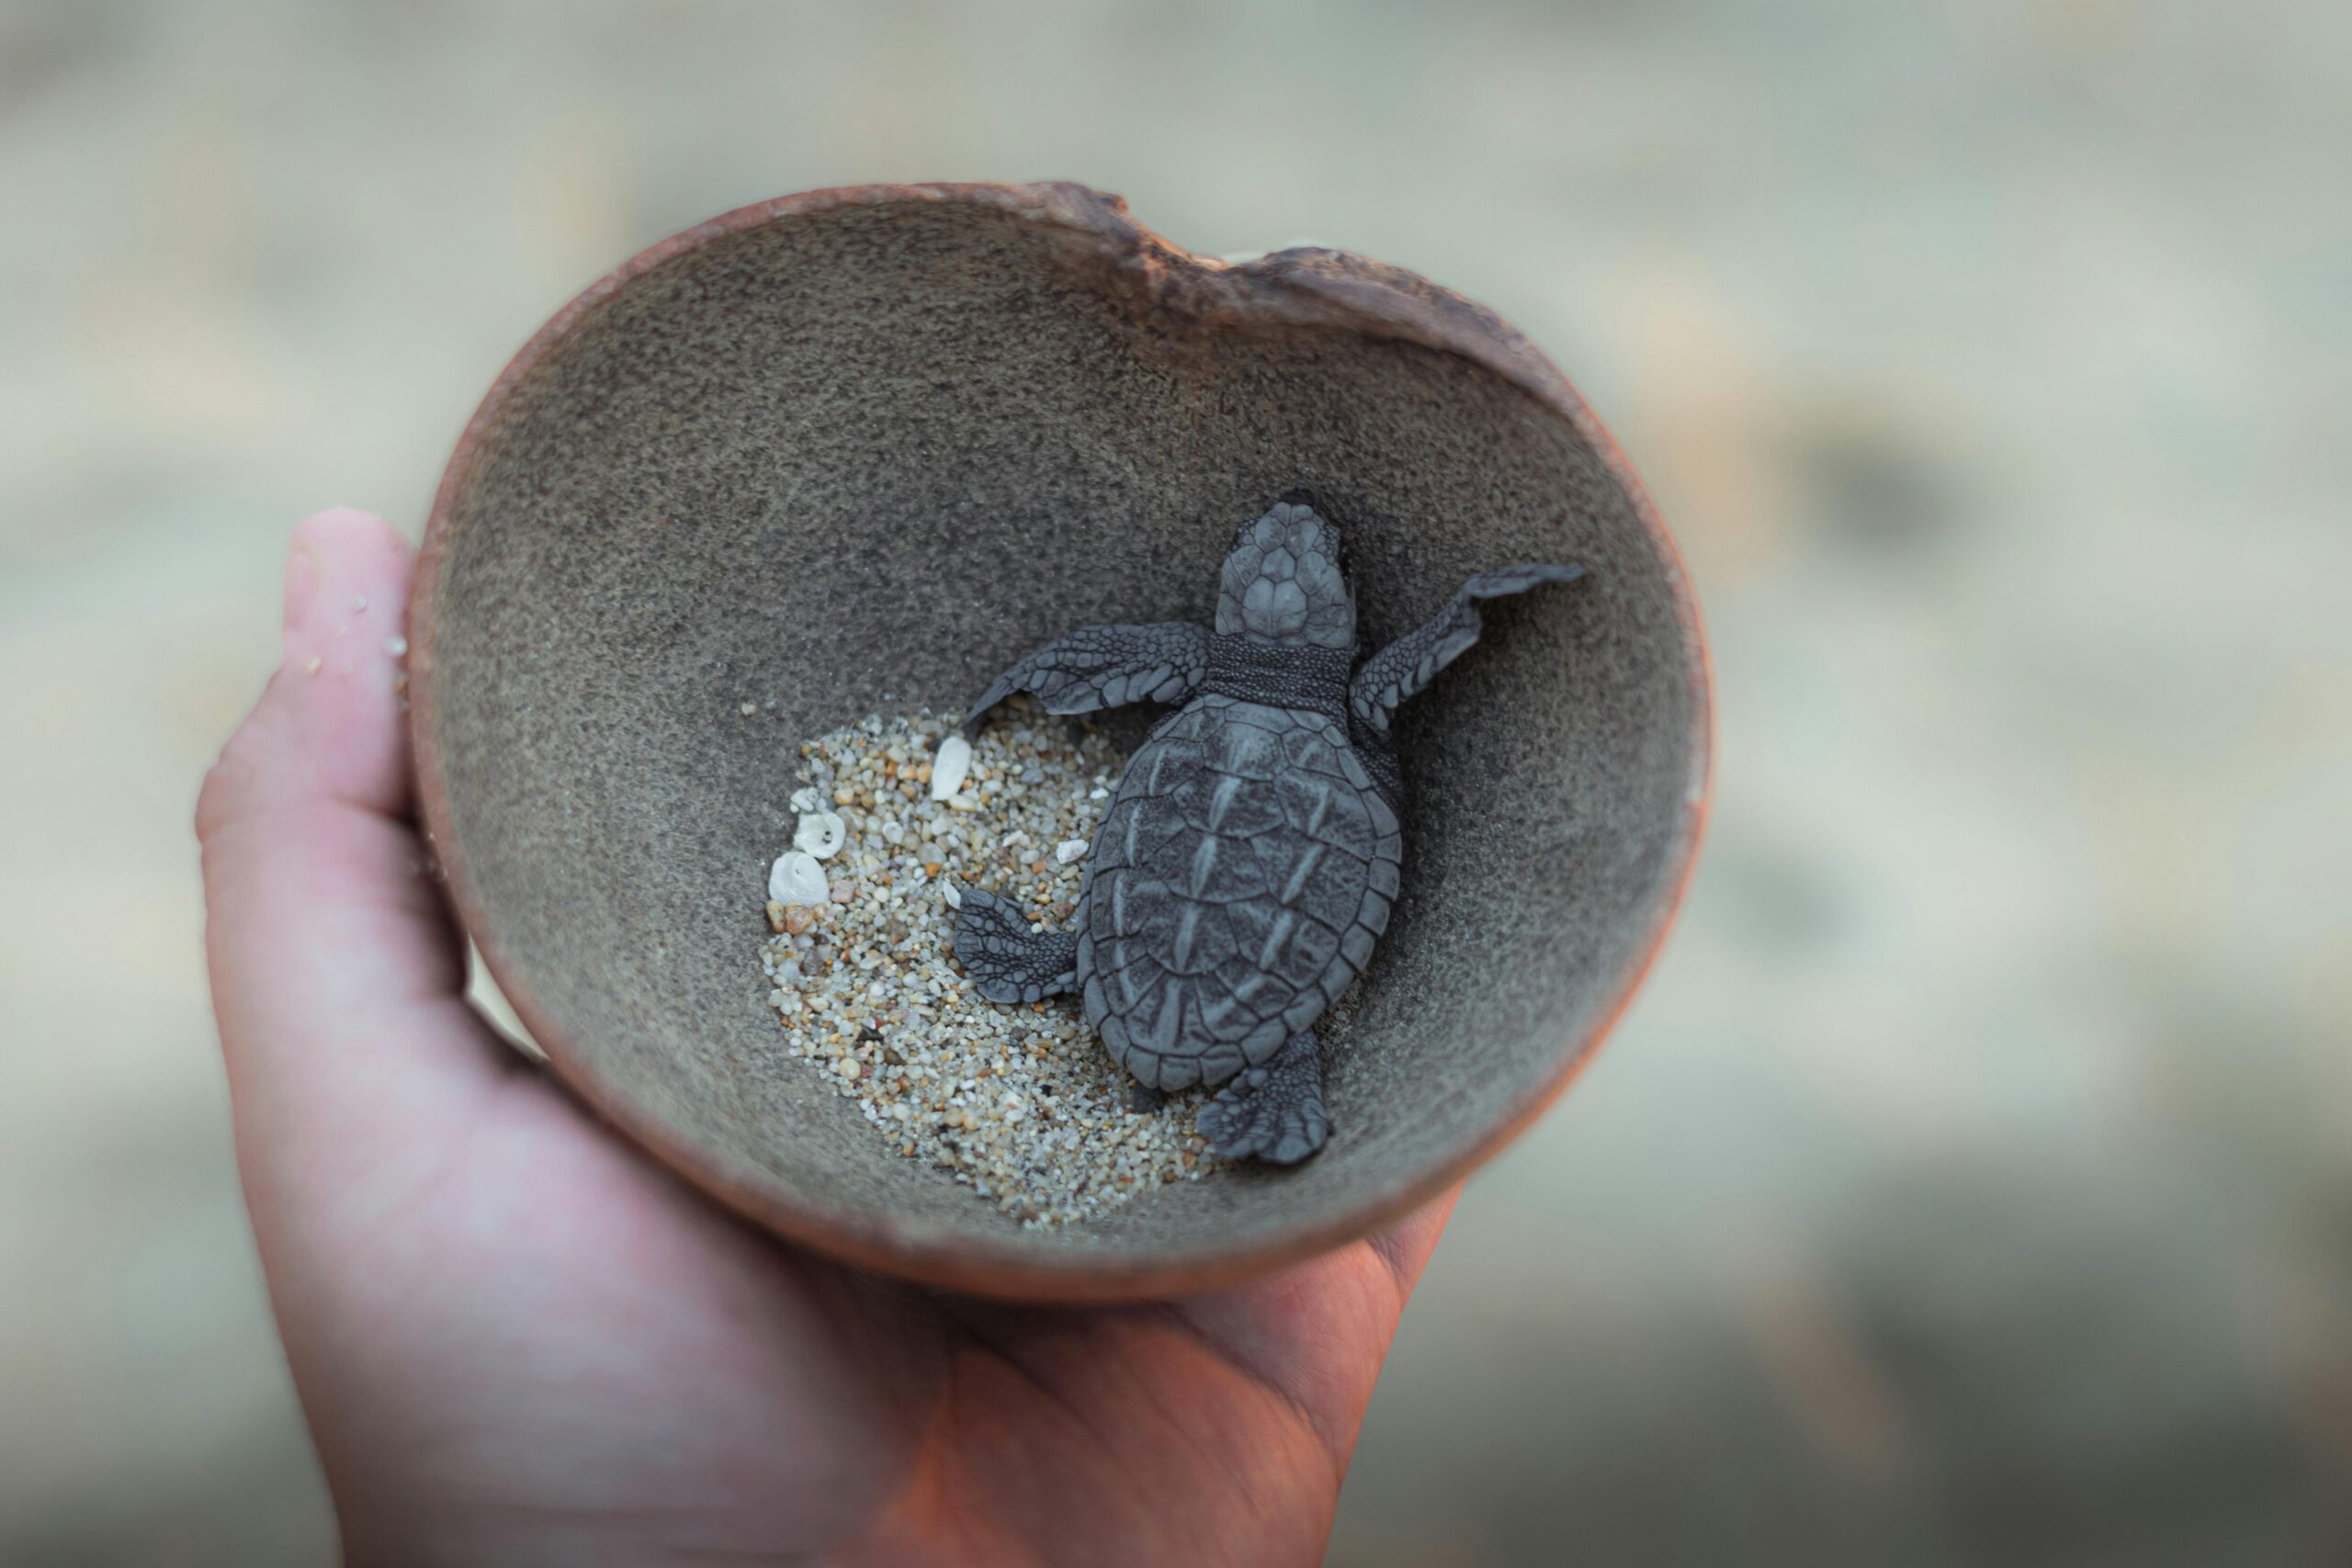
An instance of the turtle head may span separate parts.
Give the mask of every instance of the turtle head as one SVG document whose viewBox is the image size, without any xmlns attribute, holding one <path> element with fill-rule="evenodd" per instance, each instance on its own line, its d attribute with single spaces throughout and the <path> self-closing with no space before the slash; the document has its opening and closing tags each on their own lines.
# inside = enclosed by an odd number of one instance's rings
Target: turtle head
<svg viewBox="0 0 2352 1568">
<path fill-rule="evenodd" d="M 1224 564 L 1214 629 L 1220 635 L 1241 635 L 1270 642 L 1351 650 L 1355 640 L 1355 607 L 1339 530 L 1295 491 L 1278 502 L 1260 518 L 1238 528 L 1232 549 Z"/>
</svg>

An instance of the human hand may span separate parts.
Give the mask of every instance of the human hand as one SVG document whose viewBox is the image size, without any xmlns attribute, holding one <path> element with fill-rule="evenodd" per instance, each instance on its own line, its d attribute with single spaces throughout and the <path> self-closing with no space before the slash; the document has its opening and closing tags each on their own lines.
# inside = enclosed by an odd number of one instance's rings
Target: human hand
<svg viewBox="0 0 2352 1568">
<path fill-rule="evenodd" d="M 1405 1300 L 1442 1228 L 1452 1194 L 1385 1234 L 1234 1290 L 1158 1303 L 1089 1309 L 1023 1307 L 939 1294 L 847 1269 L 781 1245 L 705 1201 L 607 1131 L 496 1035 L 463 999 L 464 954 L 414 828 L 392 651 L 413 562 L 405 542 L 379 519 L 338 510 L 301 525 L 288 558 L 282 665 L 207 779 L 198 806 L 213 997 L 232 1090 L 240 1170 L 276 1314 L 354 1564 L 821 1561 L 924 1563 L 1307 1563 L 1318 1562 L 1351 1450 Z"/>
</svg>

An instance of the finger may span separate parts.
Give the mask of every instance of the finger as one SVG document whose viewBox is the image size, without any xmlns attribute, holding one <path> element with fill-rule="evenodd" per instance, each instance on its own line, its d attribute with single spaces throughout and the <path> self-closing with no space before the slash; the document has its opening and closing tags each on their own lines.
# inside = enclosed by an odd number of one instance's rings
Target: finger
<svg viewBox="0 0 2352 1568">
<path fill-rule="evenodd" d="M 1462 1193 L 1464 1184 L 1458 1182 L 1436 1199 L 1391 1227 L 1368 1238 L 1371 1248 L 1385 1262 L 1392 1278 L 1400 1312 L 1423 1272 Z"/>
<path fill-rule="evenodd" d="M 1413 1214 L 1364 1242 L 1228 1291 L 1172 1303 L 1170 1307 L 1223 1348 L 1235 1363 L 1306 1414 L 1343 1471 L 1409 1292 L 1430 1255 L 1461 1191 L 1459 1183 Z"/>
<path fill-rule="evenodd" d="M 249 1186 L 315 1177 L 323 1160 L 340 1168 L 435 1156 L 430 1130 L 446 1126 L 504 1071 L 498 1050 L 461 998 L 462 953 L 409 818 L 410 773 L 399 691 L 401 618 L 413 563 L 408 545 L 381 519 L 346 509 L 311 517 L 296 530 L 288 558 L 281 665 L 207 778 L 197 812 L 206 887 L 208 959 Z"/>
</svg>

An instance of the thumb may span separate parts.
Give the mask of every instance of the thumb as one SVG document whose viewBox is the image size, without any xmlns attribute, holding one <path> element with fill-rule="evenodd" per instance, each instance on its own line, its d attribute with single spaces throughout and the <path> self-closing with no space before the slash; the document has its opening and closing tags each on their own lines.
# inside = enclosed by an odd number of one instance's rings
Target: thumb
<svg viewBox="0 0 2352 1568">
<path fill-rule="evenodd" d="M 207 906 L 207 953 L 249 1200 L 266 1239 L 272 1210 L 307 1179 L 330 1179 L 353 1195 L 399 1186 L 398 1167 L 438 1158 L 438 1135 L 506 1074 L 505 1055 L 462 999 L 463 953 L 410 818 L 411 780 L 401 695 L 401 615 L 414 563 L 408 544 L 379 517 L 340 509 L 309 518 L 295 531 L 287 565 L 282 663 L 206 779 L 197 810 Z M 355 1171 L 395 1179 L 345 1184 Z"/>
</svg>

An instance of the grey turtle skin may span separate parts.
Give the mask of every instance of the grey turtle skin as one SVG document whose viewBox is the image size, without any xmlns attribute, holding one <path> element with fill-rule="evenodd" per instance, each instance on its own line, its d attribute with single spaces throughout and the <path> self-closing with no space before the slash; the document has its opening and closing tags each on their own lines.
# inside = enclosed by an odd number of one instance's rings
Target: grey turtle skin
<svg viewBox="0 0 2352 1568">
<path fill-rule="evenodd" d="M 1140 701 L 1182 704 L 1153 728 L 1115 787 L 1086 859 L 1072 931 L 1036 933 L 1018 906 L 978 889 L 962 889 L 954 948 L 983 998 L 1011 1004 L 1075 991 L 1114 1060 L 1137 1081 L 1139 1102 L 1197 1085 L 1226 1086 L 1197 1121 L 1222 1156 L 1295 1164 L 1318 1151 L 1329 1134 L 1314 1024 L 1367 965 L 1400 887 L 1402 781 L 1389 724 L 1396 710 L 1480 637 L 1479 602 L 1580 577 L 1582 568 L 1528 564 L 1472 577 L 1437 616 L 1357 665 L 1355 605 L 1337 528 L 1303 498 L 1287 497 L 1238 532 L 1223 569 L 1214 629 L 1188 623 L 1085 627 L 1012 665 L 976 702 L 963 729 L 975 736 L 996 703 L 1025 690 L 1054 714 L 1079 715 Z"/>
</svg>

